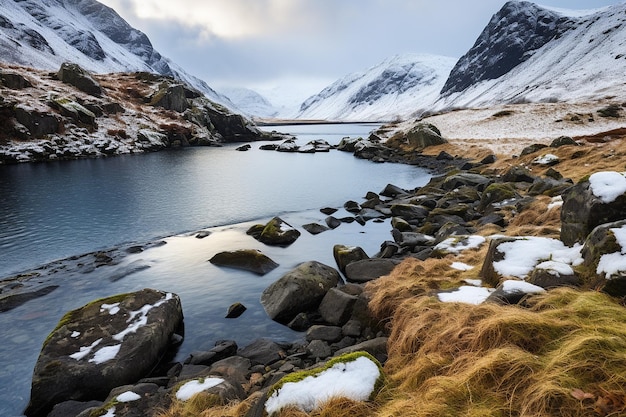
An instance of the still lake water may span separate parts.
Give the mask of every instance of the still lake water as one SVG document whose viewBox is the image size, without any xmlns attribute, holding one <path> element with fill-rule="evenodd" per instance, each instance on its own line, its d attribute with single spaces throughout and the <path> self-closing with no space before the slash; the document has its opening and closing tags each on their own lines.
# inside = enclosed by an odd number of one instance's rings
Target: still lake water
<svg viewBox="0 0 626 417">
<path fill-rule="evenodd" d="M 338 151 L 314 154 L 289 154 L 258 150 L 260 143 L 253 143 L 251 151 L 237 152 L 235 144 L 217 148 L 192 148 L 133 156 L 0 167 L 0 279 L 63 258 L 109 248 L 163 240 L 166 244 L 124 257 L 118 265 L 101 267 L 88 273 L 68 269 L 45 278 L 49 283 L 60 287 L 51 293 L 0 315 L 0 331 L 3 337 L 0 347 L 0 416 L 20 416 L 29 398 L 32 371 L 43 341 L 64 313 L 95 299 L 148 287 L 176 293 L 181 297 L 185 319 L 185 340 L 175 359 L 182 360 L 193 350 L 209 350 L 219 339 L 233 339 L 242 347 L 257 338 L 267 337 L 289 341 L 299 340 L 301 335 L 268 319 L 259 302 L 259 296 L 263 289 L 299 263 L 314 260 L 333 266 L 332 247 L 336 244 L 358 245 L 374 256 L 383 241 L 391 238 L 389 223 L 345 224 L 313 237 L 300 227 L 312 222 L 324 223 L 325 216 L 318 209 L 328 206 L 340 208 L 346 200 L 362 201 L 367 191 L 380 192 L 389 182 L 409 190 L 424 185 L 430 177 L 424 170 L 401 164 L 375 164 Z M 257 248 L 281 265 L 263 277 L 240 271 L 215 267 L 206 261 L 219 251 Z M 244 233 L 251 225 L 265 222 L 277 214 L 303 233 L 288 249 L 265 246 Z M 335 145 L 345 136 L 364 136 L 377 126 L 369 124 L 288 126 L 276 129 L 296 135 L 300 144 L 321 138 Z M 224 319 L 228 306 L 240 301 L 249 309 L 238 319 Z M 198 230 L 208 230 L 212 234 L 203 240 L 193 237 Z M 348 212 L 340 211 L 335 216 L 348 216 Z"/>
</svg>

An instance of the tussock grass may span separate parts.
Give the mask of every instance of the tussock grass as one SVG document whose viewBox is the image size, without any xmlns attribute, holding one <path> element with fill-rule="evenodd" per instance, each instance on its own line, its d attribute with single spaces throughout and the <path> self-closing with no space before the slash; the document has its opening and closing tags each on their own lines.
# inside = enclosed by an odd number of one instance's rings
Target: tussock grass
<svg viewBox="0 0 626 417">
<path fill-rule="evenodd" d="M 561 224 L 560 215 L 560 208 L 547 209 L 548 205 L 551 201 L 551 198 L 546 196 L 537 196 L 535 201 L 530 204 L 525 210 L 508 218 L 509 224 L 507 228 L 507 235 L 514 236 L 527 236 L 550 237 L 559 238 Z"/>
<path fill-rule="evenodd" d="M 373 311 L 380 319 L 390 320 L 389 359 L 385 366 L 392 388 L 391 398 L 379 407 L 376 414 L 380 416 L 565 416 L 620 415 L 626 411 L 626 310 L 616 301 L 601 293 L 560 289 L 529 298 L 525 307 L 484 304 L 478 306 L 440 302 L 434 297 L 424 295 L 401 298 L 413 281 L 418 288 L 431 288 L 438 283 L 414 274 L 421 271 L 411 260 L 402 265 L 380 283 L 376 282 L 372 285 L 377 293 L 386 289 L 386 297 L 374 296 L 370 304 Z"/>
<path fill-rule="evenodd" d="M 252 395 L 245 401 L 235 404 L 223 404 L 222 400 L 216 394 L 200 393 L 195 395 L 187 401 L 174 400 L 170 408 L 157 413 L 156 417 L 237 417 L 246 415 L 256 400 L 262 396 L 260 392 Z"/>
</svg>

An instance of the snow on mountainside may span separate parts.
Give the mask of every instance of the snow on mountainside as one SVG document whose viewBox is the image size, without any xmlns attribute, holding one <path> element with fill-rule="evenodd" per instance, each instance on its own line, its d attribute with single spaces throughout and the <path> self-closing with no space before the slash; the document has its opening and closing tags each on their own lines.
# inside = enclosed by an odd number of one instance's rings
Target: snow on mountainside
<svg viewBox="0 0 626 417">
<path fill-rule="evenodd" d="M 434 111 L 452 107 L 484 107 L 496 104 L 522 102 L 545 102 L 593 100 L 624 94 L 626 87 L 624 80 L 626 60 L 626 4 L 622 3 L 595 11 L 575 12 L 544 8 L 526 1 L 512 1 L 507 3 L 491 20 L 474 45 L 456 64 L 442 90 L 442 96 L 433 106 Z"/>
<path fill-rule="evenodd" d="M 0 0 L 0 58 L 3 62 L 28 66 L 40 69 L 58 69 L 63 62 L 73 62 L 92 72 L 100 73 L 146 71 L 174 77 L 186 82 L 203 92 L 210 98 L 232 108 L 235 106 L 224 96 L 217 93 L 203 81 L 189 74 L 156 51 L 145 34 L 131 26 L 112 9 L 94 0 Z"/>
<path fill-rule="evenodd" d="M 230 99 L 240 111 L 249 116 L 266 117 L 273 117 L 277 116 L 279 112 L 265 97 L 253 90 L 242 88 L 229 87 L 227 88 L 221 88 L 220 91 Z"/>
<path fill-rule="evenodd" d="M 333 83 L 318 94 L 311 97 L 303 103 L 296 117 L 300 119 L 320 119 L 350 121 L 380 121 L 406 117 L 420 109 L 424 110 L 435 100 L 456 60 L 448 57 L 429 55 L 407 54 L 390 58 L 364 72 L 353 73 Z"/>
</svg>

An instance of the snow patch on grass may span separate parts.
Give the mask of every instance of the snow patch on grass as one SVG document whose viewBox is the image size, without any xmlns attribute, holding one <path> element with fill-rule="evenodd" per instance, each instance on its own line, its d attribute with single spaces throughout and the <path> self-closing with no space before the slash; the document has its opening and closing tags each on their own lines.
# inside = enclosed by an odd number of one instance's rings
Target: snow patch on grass
<svg viewBox="0 0 626 417">
<path fill-rule="evenodd" d="M 288 382 L 272 393 L 265 405 L 266 412 L 271 415 L 288 406 L 295 406 L 306 412 L 311 412 L 325 402 L 334 397 L 345 397 L 358 401 L 367 401 L 374 390 L 377 381 L 380 377 L 380 370 L 377 364 L 365 356 L 361 356 L 352 361 L 346 362 L 339 362 L 318 374 L 309 376 L 297 382 Z"/>
<path fill-rule="evenodd" d="M 470 265 L 460 262 L 454 262 L 451 264 L 451 268 L 456 269 L 454 270 L 467 271 L 472 270 L 474 267 Z"/>
<path fill-rule="evenodd" d="M 462 286 L 455 291 L 447 292 L 442 292 L 438 294 L 439 301 L 449 303 L 456 302 L 477 305 L 485 301 L 494 290 L 490 288 L 470 286 Z"/>
<path fill-rule="evenodd" d="M 188 382 L 184 384 L 177 390 L 176 395 L 176 399 L 183 401 L 187 401 L 194 395 L 207 390 L 224 382 L 224 379 L 220 378 L 206 378 L 202 380 L 193 380 Z"/>
<path fill-rule="evenodd" d="M 582 263 L 581 250 L 581 245 L 576 245 L 571 248 L 564 245 L 560 240 L 548 238 L 536 237 L 524 237 L 511 242 L 506 242 L 499 244 L 497 250 L 504 254 L 504 258 L 500 261 L 493 263 L 494 268 L 497 273 L 504 276 L 508 276 L 525 279 L 530 272 L 541 262 L 546 261 L 553 261 L 555 263 L 548 265 L 556 267 L 556 263 L 569 265 L 576 266 Z"/>
</svg>

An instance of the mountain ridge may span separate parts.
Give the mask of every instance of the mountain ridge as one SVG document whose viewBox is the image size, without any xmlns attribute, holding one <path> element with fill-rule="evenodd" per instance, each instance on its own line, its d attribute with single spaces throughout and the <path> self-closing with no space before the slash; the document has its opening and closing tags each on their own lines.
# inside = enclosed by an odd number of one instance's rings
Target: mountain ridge
<svg viewBox="0 0 626 417">
<path fill-rule="evenodd" d="M 225 96 L 218 93 L 204 81 L 190 74 L 182 68 L 155 50 L 147 35 L 131 26 L 113 9 L 95 0 L 21 0 L 6 2 L 0 12 L 0 49 L 5 63 L 22 65 L 40 69 L 56 70 L 65 62 L 70 61 L 78 64 L 90 72 L 99 73 L 147 71 L 173 77 L 185 82 L 204 93 L 209 98 L 232 109 L 237 107 Z"/>
</svg>

